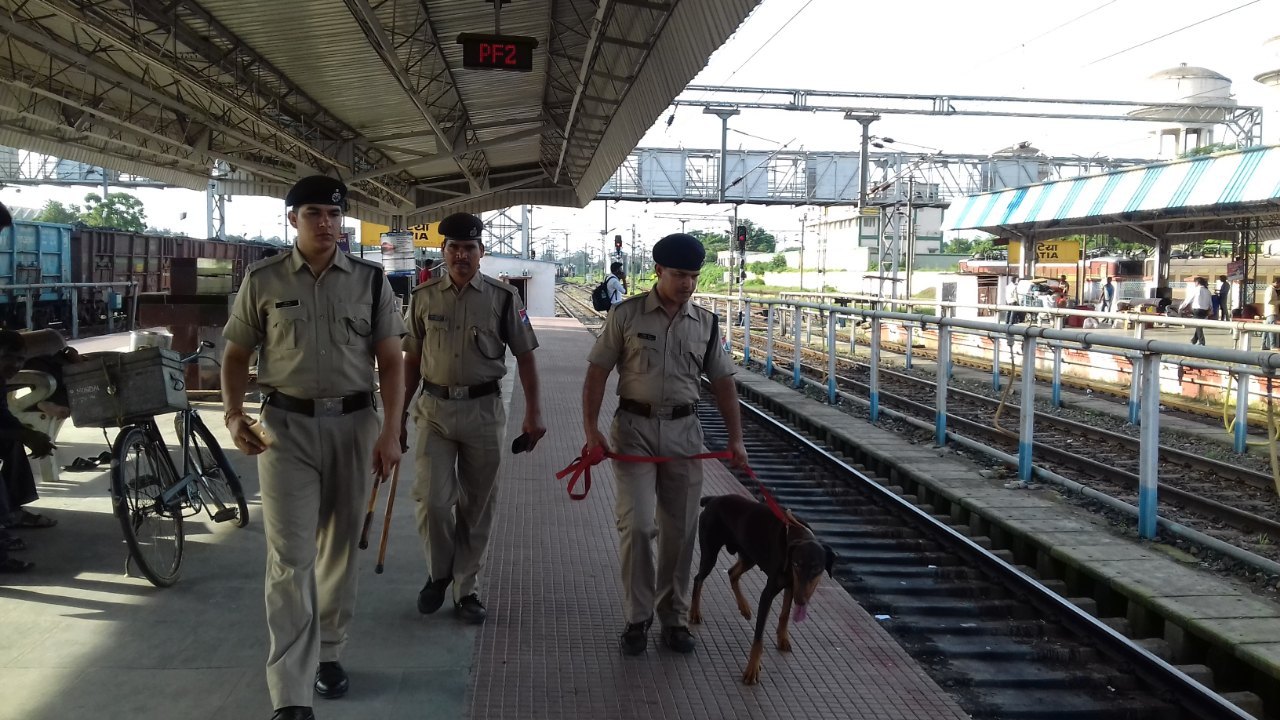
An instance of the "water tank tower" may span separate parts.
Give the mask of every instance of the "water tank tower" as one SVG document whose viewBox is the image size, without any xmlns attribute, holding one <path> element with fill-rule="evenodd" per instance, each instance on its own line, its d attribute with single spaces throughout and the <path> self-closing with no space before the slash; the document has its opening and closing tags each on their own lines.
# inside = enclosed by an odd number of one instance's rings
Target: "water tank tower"
<svg viewBox="0 0 1280 720">
<path fill-rule="evenodd" d="M 1032 146 L 1030 142 L 1024 141 L 995 152 L 983 167 L 981 173 L 982 191 L 993 191 L 1013 187 L 1018 187 L 1047 181 L 1051 176 L 1051 169 L 1040 150 Z"/>
<path fill-rule="evenodd" d="M 1280 88 L 1280 35 L 1268 39 L 1263 45 L 1267 60 L 1267 67 L 1272 68 L 1255 76 L 1254 80 L 1260 83 L 1274 87 Z"/>
<path fill-rule="evenodd" d="M 1184 64 L 1159 72 L 1150 77 L 1157 101 L 1176 105 L 1185 104 L 1199 106 L 1194 108 L 1162 107 L 1149 107 L 1131 112 L 1134 116 L 1160 119 L 1169 121 L 1151 133 L 1158 139 L 1159 157 L 1173 157 L 1215 142 L 1215 125 L 1225 121 L 1237 103 L 1232 97 L 1230 79 L 1212 70 Z"/>
</svg>

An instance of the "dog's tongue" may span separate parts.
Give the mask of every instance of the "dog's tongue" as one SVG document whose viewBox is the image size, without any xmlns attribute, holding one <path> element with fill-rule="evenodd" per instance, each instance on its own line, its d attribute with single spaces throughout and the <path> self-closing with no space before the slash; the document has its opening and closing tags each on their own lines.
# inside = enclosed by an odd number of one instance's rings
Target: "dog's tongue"
<svg viewBox="0 0 1280 720">
<path fill-rule="evenodd" d="M 807 605 L 798 605 L 798 604 L 793 607 L 793 618 L 796 623 L 804 622 L 807 616 Z"/>
</svg>

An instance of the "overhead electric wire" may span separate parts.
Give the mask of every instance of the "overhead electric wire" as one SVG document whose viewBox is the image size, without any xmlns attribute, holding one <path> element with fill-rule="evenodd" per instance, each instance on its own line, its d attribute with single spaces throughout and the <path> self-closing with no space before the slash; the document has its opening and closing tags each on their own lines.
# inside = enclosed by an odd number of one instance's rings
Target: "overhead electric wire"
<svg viewBox="0 0 1280 720">
<path fill-rule="evenodd" d="M 774 39 L 810 5 L 812 4 L 813 0 L 808 0 L 805 4 L 795 11 L 788 20 L 781 25 L 764 43 L 760 44 L 752 54 L 747 58 L 731 73 L 720 84 L 724 84 L 735 75 Z"/>
<path fill-rule="evenodd" d="M 1251 5 L 1256 4 L 1262 0 L 1251 0 L 1225 11 L 1192 23 L 1126 48 L 1088 63 L 1083 67 L 1088 67 L 1165 38 L 1210 21 L 1224 16 Z"/>
<path fill-rule="evenodd" d="M 1108 1 L 1082 14 L 1061 23 L 1002 52 L 986 59 L 988 61 L 997 59 L 1017 50 L 1024 48 L 1028 45 L 1084 18 L 1117 2 L 1119 0 L 1108 0 Z"/>
</svg>

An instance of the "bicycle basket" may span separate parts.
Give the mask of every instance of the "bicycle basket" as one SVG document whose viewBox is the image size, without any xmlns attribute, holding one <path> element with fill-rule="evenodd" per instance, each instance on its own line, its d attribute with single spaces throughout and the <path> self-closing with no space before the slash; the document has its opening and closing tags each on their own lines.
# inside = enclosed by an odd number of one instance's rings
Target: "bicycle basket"
<svg viewBox="0 0 1280 720">
<path fill-rule="evenodd" d="M 161 348 L 149 347 L 126 353 L 119 352 L 97 353 L 86 356 L 84 361 L 65 368 L 64 373 L 74 424 L 80 427 L 111 427 L 125 425 L 131 420 L 180 411 L 188 407 L 183 367 L 176 352 Z"/>
</svg>

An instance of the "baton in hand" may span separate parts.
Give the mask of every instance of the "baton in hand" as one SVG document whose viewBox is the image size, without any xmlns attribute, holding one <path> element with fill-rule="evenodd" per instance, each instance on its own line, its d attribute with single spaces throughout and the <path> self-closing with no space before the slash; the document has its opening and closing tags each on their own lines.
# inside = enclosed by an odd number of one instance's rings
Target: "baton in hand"
<svg viewBox="0 0 1280 720">
<path fill-rule="evenodd" d="M 378 559 L 375 568 L 375 574 L 382 574 L 388 542 L 390 526 L 400 471 L 400 466 L 398 462 L 394 468 L 386 506 Z"/>
<path fill-rule="evenodd" d="M 375 476 L 372 485 L 372 489 L 358 545 L 359 549 L 367 549 L 369 537 L 373 520 L 379 488 L 382 483 L 382 478 Z"/>
</svg>

